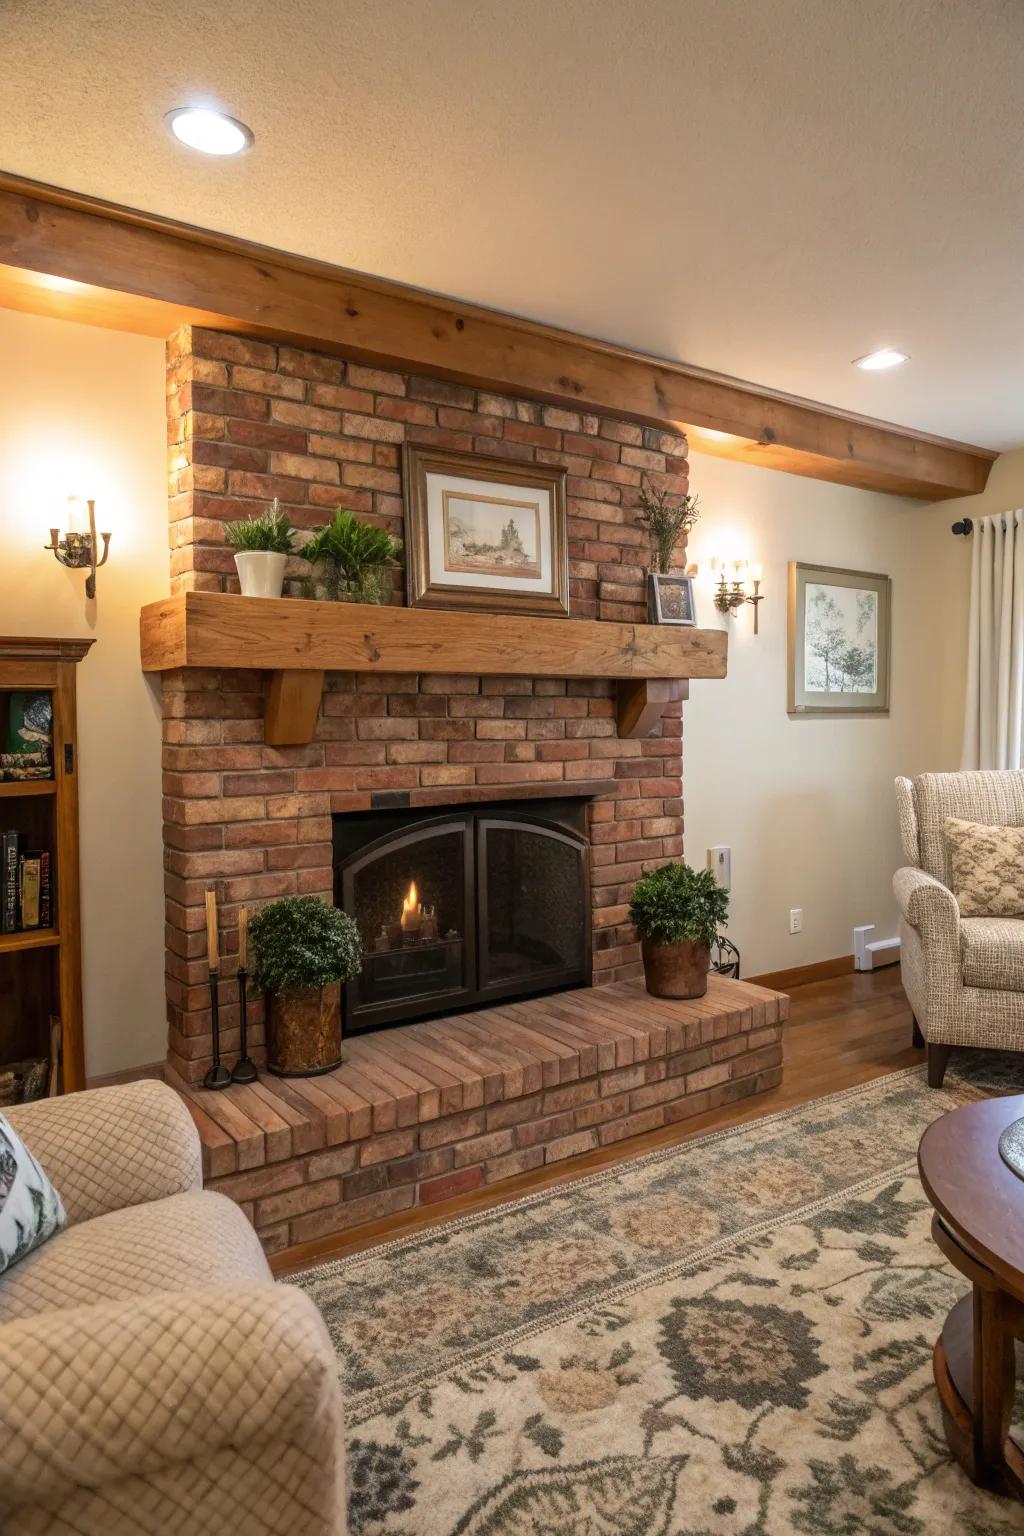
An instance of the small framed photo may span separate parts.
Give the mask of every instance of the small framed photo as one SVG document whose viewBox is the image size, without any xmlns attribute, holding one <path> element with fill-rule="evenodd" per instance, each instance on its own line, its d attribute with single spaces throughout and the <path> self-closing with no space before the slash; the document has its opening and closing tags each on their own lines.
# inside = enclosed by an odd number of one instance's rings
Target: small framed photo
<svg viewBox="0 0 1024 1536">
<path fill-rule="evenodd" d="M 692 576 L 666 575 L 650 572 L 647 577 L 649 622 L 657 624 L 696 626 L 696 616 Z"/>
<path fill-rule="evenodd" d="M 407 444 L 403 457 L 410 605 L 566 617 L 569 604 L 565 467 L 523 463 L 445 449 Z"/>
<path fill-rule="evenodd" d="M 885 575 L 789 562 L 788 653 L 788 712 L 792 715 L 856 715 L 888 713 L 891 629 L 891 579 Z"/>
</svg>

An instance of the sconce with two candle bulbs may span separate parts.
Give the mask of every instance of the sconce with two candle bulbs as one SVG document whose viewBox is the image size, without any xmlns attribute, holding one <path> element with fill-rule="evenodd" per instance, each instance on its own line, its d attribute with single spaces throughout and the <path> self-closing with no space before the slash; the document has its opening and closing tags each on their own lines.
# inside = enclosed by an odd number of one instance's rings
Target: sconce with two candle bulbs
<svg viewBox="0 0 1024 1536">
<path fill-rule="evenodd" d="M 711 568 L 716 578 L 716 586 L 713 599 L 716 609 L 733 617 L 744 604 L 752 604 L 754 609 L 753 631 L 755 635 L 759 632 L 759 606 L 765 596 L 760 590 L 763 578 L 761 564 L 739 560 L 727 562 L 715 557 L 711 562 Z M 747 591 L 748 585 L 753 591 Z"/>
<path fill-rule="evenodd" d="M 94 599 L 96 594 L 96 571 L 108 561 L 111 532 L 101 532 L 99 536 L 102 541 L 102 555 L 97 559 L 98 548 L 94 499 L 87 499 L 84 504 L 86 511 L 82 512 L 82 497 L 68 496 L 68 530 L 62 534 L 59 528 L 50 528 L 50 543 L 42 546 L 53 553 L 58 561 L 69 569 L 88 569 L 84 590 L 88 599 Z M 87 528 L 74 526 L 87 521 Z"/>
</svg>

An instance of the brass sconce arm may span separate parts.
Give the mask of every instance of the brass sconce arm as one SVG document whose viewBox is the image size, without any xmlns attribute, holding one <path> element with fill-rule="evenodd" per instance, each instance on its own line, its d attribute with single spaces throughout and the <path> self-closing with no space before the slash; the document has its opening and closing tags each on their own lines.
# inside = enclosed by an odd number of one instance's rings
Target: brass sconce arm
<svg viewBox="0 0 1024 1536">
<path fill-rule="evenodd" d="M 99 536 L 102 540 L 102 556 L 97 560 L 97 540 L 94 499 L 87 502 L 89 526 L 88 534 L 69 531 L 61 537 L 59 528 L 50 528 L 50 544 L 42 546 L 53 553 L 58 561 L 69 569 L 88 569 L 85 586 L 86 599 L 94 599 L 96 594 L 96 571 L 108 561 L 111 532 L 102 532 Z"/>
<path fill-rule="evenodd" d="M 751 577 L 752 593 L 746 593 L 743 578 L 739 573 L 730 583 L 724 572 L 718 578 L 713 600 L 716 609 L 733 617 L 744 604 L 753 604 L 754 616 L 753 630 L 755 635 L 759 633 L 759 605 L 764 599 L 764 594 L 760 592 L 761 576 Z"/>
</svg>

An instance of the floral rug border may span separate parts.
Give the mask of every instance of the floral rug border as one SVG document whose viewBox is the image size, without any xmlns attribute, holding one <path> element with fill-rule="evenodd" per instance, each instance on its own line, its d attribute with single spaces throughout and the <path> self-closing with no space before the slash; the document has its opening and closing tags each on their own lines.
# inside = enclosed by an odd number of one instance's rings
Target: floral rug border
<svg viewBox="0 0 1024 1536">
<path fill-rule="evenodd" d="M 656 1268 L 601 1291 L 601 1304 L 614 1304 L 653 1286 L 685 1275 L 708 1260 L 786 1225 L 831 1207 L 891 1179 L 916 1174 L 916 1158 L 904 1158 L 812 1201 L 796 1204 L 704 1244 Z M 394 1383 L 349 1393 L 346 1401 L 349 1424 L 359 1424 L 458 1370 L 531 1337 L 537 1337 L 592 1309 L 596 1299 L 590 1297 L 551 1306 L 544 1315 L 446 1356 L 443 1363 L 403 1376 L 400 1385 Z M 303 1277 L 335 1277 L 358 1268 L 363 1263 L 395 1258 L 404 1249 L 429 1243 L 432 1236 L 465 1230 L 548 1201 L 582 1186 L 593 1187 L 622 1176 L 624 1163 L 620 1162 L 564 1184 L 554 1185 L 444 1223 L 438 1228 L 412 1233 L 315 1267 Z M 687 1151 L 793 1119 L 828 1101 L 846 1101 L 885 1091 L 901 1081 L 924 1075 L 925 1066 L 912 1066 L 757 1118 L 669 1145 L 628 1161 L 630 1169 L 654 1166 Z M 981 1091 L 955 1074 L 949 1074 L 961 1094 L 981 1097 Z"/>
</svg>

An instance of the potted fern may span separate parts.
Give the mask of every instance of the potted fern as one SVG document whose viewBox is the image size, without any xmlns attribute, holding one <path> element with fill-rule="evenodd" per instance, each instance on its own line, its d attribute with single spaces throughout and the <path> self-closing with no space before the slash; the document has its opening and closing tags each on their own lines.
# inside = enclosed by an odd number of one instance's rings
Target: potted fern
<svg viewBox="0 0 1024 1536">
<path fill-rule="evenodd" d="M 306 587 L 308 595 L 315 596 L 321 593 L 331 600 L 359 601 L 378 604 L 388 601 L 387 569 L 398 564 L 402 545 L 383 529 L 360 521 L 350 510 L 339 508 L 331 522 L 318 530 L 299 552 L 312 568 Z"/>
<path fill-rule="evenodd" d="M 242 595 L 256 597 L 281 597 L 287 558 L 293 547 L 295 531 L 275 497 L 270 510 L 242 521 L 227 523 L 226 539 L 235 549 L 235 561 Z"/>
<path fill-rule="evenodd" d="M 249 931 L 253 956 L 253 984 L 267 996 L 268 1070 L 279 1076 L 310 1076 L 327 1072 L 341 1064 L 341 984 L 360 973 L 363 946 L 353 917 L 313 895 L 283 898 L 264 907 L 250 918 Z"/>
<path fill-rule="evenodd" d="M 698 998 L 706 994 L 711 948 L 728 913 L 729 893 L 717 885 L 712 870 L 695 870 L 681 861 L 663 866 L 642 876 L 634 887 L 629 914 L 640 935 L 646 987 L 653 996 L 677 998 Z"/>
</svg>

